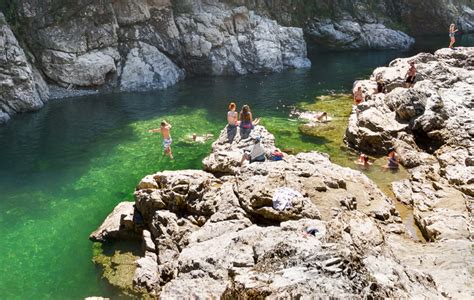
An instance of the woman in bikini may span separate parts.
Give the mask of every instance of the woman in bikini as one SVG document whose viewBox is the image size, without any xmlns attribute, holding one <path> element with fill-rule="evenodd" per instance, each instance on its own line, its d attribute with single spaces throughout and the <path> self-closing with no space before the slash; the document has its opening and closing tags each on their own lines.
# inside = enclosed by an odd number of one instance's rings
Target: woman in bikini
<svg viewBox="0 0 474 300">
<path fill-rule="evenodd" d="M 449 30 L 450 43 L 449 48 L 453 48 L 453 47 L 455 43 L 455 34 L 458 30 L 456 29 L 455 24 L 451 24 Z"/>
<path fill-rule="evenodd" d="M 241 135 L 246 135 L 250 134 L 250 131 L 255 127 L 253 126 L 259 124 L 260 119 L 258 118 L 254 120 L 253 119 L 252 113 L 249 106 L 248 105 L 244 105 L 240 113 L 240 123 Z"/>
<path fill-rule="evenodd" d="M 227 114 L 227 118 L 228 124 L 229 127 L 236 128 L 238 124 L 238 114 L 236 111 L 236 104 L 233 102 L 232 101 L 229 105 L 229 110 Z"/>
</svg>

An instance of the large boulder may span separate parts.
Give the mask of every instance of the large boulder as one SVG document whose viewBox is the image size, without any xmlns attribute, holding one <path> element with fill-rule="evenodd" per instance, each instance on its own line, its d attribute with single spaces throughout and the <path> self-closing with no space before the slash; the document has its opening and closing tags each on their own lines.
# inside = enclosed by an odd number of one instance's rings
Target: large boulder
<svg viewBox="0 0 474 300">
<path fill-rule="evenodd" d="M 412 47 L 415 41 L 415 39 L 400 31 L 388 28 L 382 24 L 360 23 L 350 19 L 345 19 L 338 21 L 327 19 L 322 20 L 315 19 L 308 22 L 308 24 L 305 28 L 305 32 L 310 39 L 319 44 L 329 48 L 338 49 L 408 49 Z"/>
<path fill-rule="evenodd" d="M 15 36 L 8 25 L 3 14 L 0 11 L 0 124 L 7 122 L 13 114 L 36 110 L 42 107 L 48 101 L 48 90 L 42 78 L 35 71 L 28 61 L 26 56 L 23 50 L 20 46 Z"/>
<path fill-rule="evenodd" d="M 132 48 L 128 54 L 121 74 L 120 83 L 121 90 L 157 89 L 163 89 L 175 84 L 184 78 L 184 71 L 176 66 L 167 56 L 162 53 L 155 47 L 145 43 L 139 42 L 136 48 Z"/>
</svg>

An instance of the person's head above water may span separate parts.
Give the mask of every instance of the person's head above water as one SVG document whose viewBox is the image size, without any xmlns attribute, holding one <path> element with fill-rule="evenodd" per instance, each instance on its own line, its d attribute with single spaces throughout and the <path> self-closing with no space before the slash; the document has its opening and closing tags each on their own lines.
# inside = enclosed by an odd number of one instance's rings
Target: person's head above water
<svg viewBox="0 0 474 300">
<path fill-rule="evenodd" d="M 228 108 L 230 109 L 228 110 L 235 110 L 236 108 L 236 104 L 233 102 L 230 103 Z"/>
<path fill-rule="evenodd" d="M 390 155 L 395 152 L 395 149 L 392 147 L 391 146 L 388 150 L 388 155 Z"/>
</svg>

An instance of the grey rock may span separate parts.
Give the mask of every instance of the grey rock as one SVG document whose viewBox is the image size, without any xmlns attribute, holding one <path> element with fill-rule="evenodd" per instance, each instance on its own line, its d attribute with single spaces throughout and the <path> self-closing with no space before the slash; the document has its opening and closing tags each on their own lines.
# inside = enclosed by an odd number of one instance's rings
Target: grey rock
<svg viewBox="0 0 474 300">
<path fill-rule="evenodd" d="M 231 169 L 223 177 L 220 168 L 214 174 L 193 170 L 160 172 L 146 177 L 140 183 L 135 193 L 136 206 L 143 216 L 145 224 L 149 229 L 143 232 L 147 251 L 137 262 L 138 266 L 133 282 L 136 290 L 166 299 L 179 297 L 212 298 L 230 298 L 263 296 L 271 298 L 294 297 L 305 295 L 320 297 L 418 297 L 439 297 L 446 291 L 473 289 L 467 285 L 472 277 L 469 272 L 456 275 L 460 282 L 455 284 L 443 282 L 442 265 L 425 268 L 423 263 L 419 264 L 406 257 L 402 260 L 392 252 L 403 246 L 405 230 L 391 201 L 362 173 L 332 164 L 327 155 L 313 152 L 285 156 L 283 161 L 247 164 L 234 174 Z M 412 194 L 423 193 L 427 195 L 412 196 L 416 211 L 420 211 L 419 222 L 427 222 L 426 228 L 437 238 L 462 238 L 467 233 L 459 230 L 459 224 L 453 223 L 449 230 L 441 231 L 436 214 L 423 208 L 434 207 L 436 199 L 442 199 L 439 208 L 452 196 L 458 197 L 461 193 L 441 183 L 429 189 L 421 181 L 419 186 L 411 187 Z M 299 191 L 301 196 L 291 200 L 294 207 L 279 211 L 272 208 L 272 196 L 276 188 L 285 186 Z M 234 151 L 251 139 L 228 142 L 225 130 L 213 146 L 213 152 L 205 161 L 215 160 L 215 154 Z M 441 256 L 436 242 L 426 248 L 431 252 L 426 257 L 420 252 L 420 260 L 430 260 L 430 255 Z M 265 137 L 270 145 L 274 145 L 273 136 L 261 126 L 254 129 Z M 343 198 L 362 205 L 351 205 L 353 210 L 341 210 L 340 203 Z M 452 253 L 446 261 L 459 261 L 459 253 Z M 317 229 L 315 235 L 304 235 L 308 228 Z M 408 243 L 417 254 L 421 245 Z M 466 255 L 466 248 L 459 247 L 460 253 Z M 458 217 L 452 214 L 450 221 Z M 333 216 L 334 208 L 339 212 Z M 457 159 L 462 160 L 462 153 Z"/>
<path fill-rule="evenodd" d="M 53 50 L 45 50 L 42 55 L 42 59 L 43 69 L 46 75 L 57 83 L 64 86 L 74 85 L 83 87 L 98 86 L 103 85 L 106 81 L 106 77 L 117 72 L 116 63 L 120 57 L 118 51 L 113 48 L 108 48 L 101 50 L 94 50 L 81 55 Z"/>
<path fill-rule="evenodd" d="M 329 48 L 346 49 L 408 49 L 412 47 L 415 41 L 415 39 L 400 31 L 387 28 L 385 25 L 381 24 L 362 23 L 348 19 L 336 21 L 329 19 L 322 20 L 318 19 L 314 19 L 309 21 L 305 29 L 305 33 L 315 42 Z"/>
<path fill-rule="evenodd" d="M 13 114 L 20 113 L 40 109 L 48 99 L 48 93 L 47 88 L 42 79 L 39 79 L 36 72 L 34 72 L 25 54 L 7 23 L 3 14 L 0 11 L 0 123 L 6 123 Z"/>
<path fill-rule="evenodd" d="M 98 229 L 93 232 L 89 237 L 92 241 L 104 242 L 108 240 L 115 239 L 128 238 L 135 235 L 133 231 L 134 229 L 133 217 L 134 211 L 134 202 L 120 202 L 114 209 L 107 217 Z"/>
<path fill-rule="evenodd" d="M 139 42 L 137 48 L 132 48 L 128 54 L 121 74 L 120 83 L 121 90 L 164 89 L 175 84 L 184 78 L 184 71 L 178 68 L 168 57 L 163 54 L 155 47 L 145 43 Z"/>
<path fill-rule="evenodd" d="M 386 67 L 376 69 L 369 81 L 358 81 L 355 86 L 363 86 L 370 100 L 359 106 L 352 114 L 346 134 L 346 141 L 351 145 L 363 151 L 376 152 L 384 152 L 388 146 L 393 146 L 401 157 L 400 161 L 406 167 L 410 168 L 410 179 L 391 184 L 397 200 L 413 206 L 415 220 L 427 240 L 434 241 L 446 239 L 464 240 L 470 237 L 470 205 L 474 180 L 474 170 L 471 162 L 474 151 L 474 145 L 469 134 L 472 126 L 472 101 L 474 93 L 474 70 L 472 63 L 474 56 L 474 48 L 460 48 L 456 50 L 448 49 L 441 49 L 432 54 L 419 54 L 410 58 L 394 60 Z M 397 85 L 405 74 L 409 61 L 415 61 L 417 68 L 419 81 L 410 89 L 395 87 L 387 94 L 374 94 L 372 87 L 375 80 L 382 78 L 388 84 Z M 401 124 L 398 127 L 390 124 Z"/>
</svg>

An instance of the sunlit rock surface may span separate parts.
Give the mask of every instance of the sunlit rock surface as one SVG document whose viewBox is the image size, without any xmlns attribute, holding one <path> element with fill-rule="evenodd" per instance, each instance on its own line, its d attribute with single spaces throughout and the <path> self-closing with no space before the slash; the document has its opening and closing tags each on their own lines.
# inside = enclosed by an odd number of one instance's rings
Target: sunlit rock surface
<svg viewBox="0 0 474 300">
<path fill-rule="evenodd" d="M 440 297 L 444 296 L 464 297 L 473 291 L 469 284 L 473 277 L 468 270 L 473 263 L 468 240 L 457 240 L 452 252 L 446 252 L 447 242 L 441 242 L 425 245 L 411 241 L 392 202 L 362 173 L 333 164 L 326 155 L 315 152 L 284 156 L 284 160 L 246 163 L 241 168 L 236 161 L 246 147 L 253 144 L 257 134 L 268 149 L 274 149 L 274 137 L 260 125 L 249 136 L 242 139 L 239 134 L 229 143 L 226 128 L 214 144 L 211 155 L 204 160 L 205 170 L 166 171 L 146 176 L 138 185 L 135 195 L 135 204 L 143 219 L 146 228 L 143 232 L 144 256 L 138 260 L 133 283 L 136 289 L 164 298 L 189 297 L 211 298 L 232 297 L 277 297 L 290 298 L 308 295 L 319 297 Z M 273 209 L 273 195 L 282 187 L 290 188 L 301 195 L 291 199 L 291 207 L 281 210 Z M 422 261 L 431 261 L 425 252 L 438 257 L 450 265 L 436 265 Z M 402 258 L 395 252 L 402 247 L 407 254 Z M 445 280 L 446 274 L 458 278 L 455 282 Z M 315 235 L 304 235 L 306 229 L 315 229 Z M 232 168 L 222 168 L 227 162 Z M 457 238 L 454 233 L 447 238 Z"/>
</svg>

